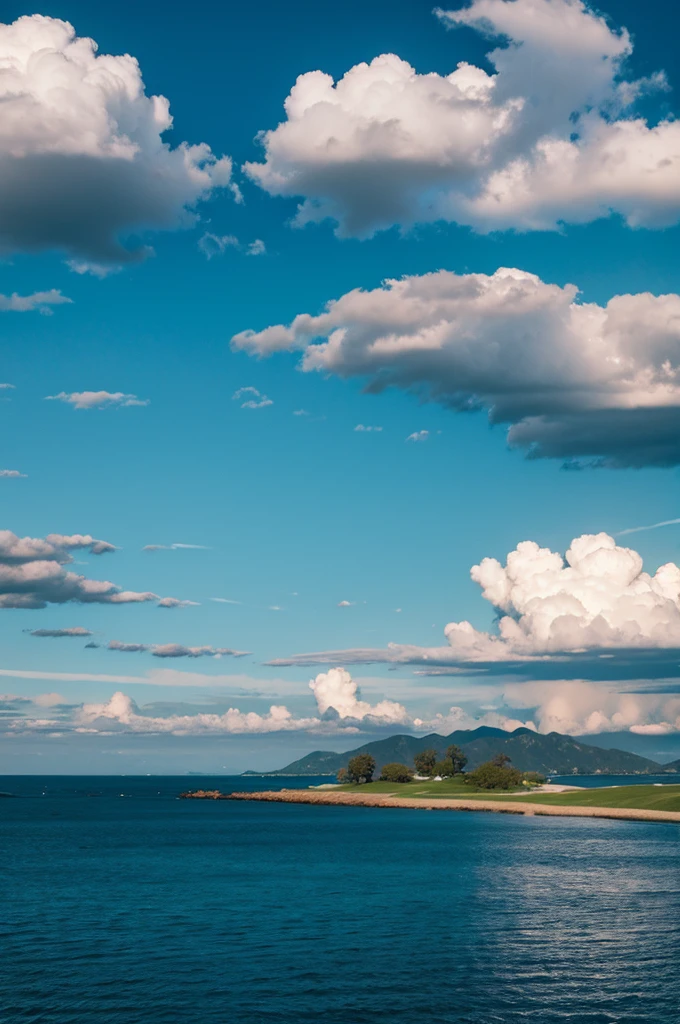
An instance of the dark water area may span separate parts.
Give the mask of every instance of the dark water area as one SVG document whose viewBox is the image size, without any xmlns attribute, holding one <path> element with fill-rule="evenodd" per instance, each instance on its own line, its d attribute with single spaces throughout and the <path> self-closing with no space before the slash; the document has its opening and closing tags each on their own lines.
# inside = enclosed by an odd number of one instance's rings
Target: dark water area
<svg viewBox="0 0 680 1024">
<path fill-rule="evenodd" d="M 0 799 L 0 1024 L 462 1024 L 676 1024 L 680 1018 L 680 826 L 607 820 L 519 817 L 493 814 L 177 800 L 177 794 L 186 788 L 257 789 L 311 784 L 308 778 L 0 777 L 0 791 L 17 793 L 17 799 Z"/>
</svg>

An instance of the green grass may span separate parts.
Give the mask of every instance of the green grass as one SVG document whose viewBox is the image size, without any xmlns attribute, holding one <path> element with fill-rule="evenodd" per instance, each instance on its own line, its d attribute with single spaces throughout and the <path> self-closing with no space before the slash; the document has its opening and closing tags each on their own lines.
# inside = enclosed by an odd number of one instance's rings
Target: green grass
<svg viewBox="0 0 680 1024">
<path fill-rule="evenodd" d="M 672 811 L 680 811 L 680 784 L 658 786 L 641 784 L 628 786 L 596 788 L 558 794 L 530 793 L 525 787 L 512 791 L 504 792 L 475 789 L 457 780 L 445 780 L 441 782 L 416 782 L 405 784 L 375 782 L 361 786 L 350 785 L 338 787 L 338 791 L 392 795 L 407 798 L 480 799 L 504 801 L 511 800 L 524 800 L 528 802 L 554 805 L 627 808 Z"/>
<path fill-rule="evenodd" d="M 628 808 L 671 811 L 680 811 L 680 783 L 662 786 L 644 785 L 636 785 L 597 789 L 591 789 L 583 791 L 559 794 L 533 794 L 526 798 L 532 802 L 571 806 L 606 807 Z"/>
</svg>

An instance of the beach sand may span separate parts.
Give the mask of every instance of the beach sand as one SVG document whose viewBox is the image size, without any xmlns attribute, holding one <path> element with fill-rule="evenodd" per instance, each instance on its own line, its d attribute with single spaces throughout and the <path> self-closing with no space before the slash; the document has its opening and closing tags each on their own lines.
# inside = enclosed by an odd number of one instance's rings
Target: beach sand
<svg viewBox="0 0 680 1024">
<path fill-rule="evenodd" d="M 388 808 L 393 807 L 424 810 L 446 810 L 483 811 L 540 816 L 590 817 L 639 821 L 680 822 L 680 812 L 627 808 L 586 807 L 539 804 L 519 800 L 451 799 L 406 798 L 382 794 L 366 794 L 325 790 L 284 790 L 232 793 L 223 799 L 274 802 Z"/>
</svg>

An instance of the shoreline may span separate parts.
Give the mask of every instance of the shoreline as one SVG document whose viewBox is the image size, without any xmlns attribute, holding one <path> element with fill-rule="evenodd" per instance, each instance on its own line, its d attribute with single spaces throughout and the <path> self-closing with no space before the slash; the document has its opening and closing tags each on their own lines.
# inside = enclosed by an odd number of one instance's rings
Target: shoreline
<svg viewBox="0 0 680 1024">
<path fill-rule="evenodd" d="M 602 818 L 623 820 L 680 823 L 680 811 L 665 811 L 644 809 L 554 805 L 516 800 L 503 800 L 395 797 L 388 794 L 363 794 L 357 793 L 284 789 L 279 791 L 235 792 L 230 794 L 208 795 L 204 796 L 183 794 L 188 799 L 215 799 L 364 807 L 491 812 L 515 814 L 529 816 L 556 816 Z"/>
</svg>

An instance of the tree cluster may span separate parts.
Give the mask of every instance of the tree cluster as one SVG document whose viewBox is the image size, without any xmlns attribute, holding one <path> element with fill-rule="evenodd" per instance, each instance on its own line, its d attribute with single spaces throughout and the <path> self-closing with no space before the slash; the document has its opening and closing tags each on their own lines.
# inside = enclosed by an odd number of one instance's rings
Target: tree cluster
<svg viewBox="0 0 680 1024">
<path fill-rule="evenodd" d="M 461 748 L 455 745 L 450 745 L 447 749 L 444 759 L 440 759 L 437 751 L 433 748 L 429 748 L 416 755 L 414 759 L 415 768 L 419 775 L 431 777 L 439 776 L 443 778 L 448 778 L 462 773 L 468 760 Z"/>
<path fill-rule="evenodd" d="M 454 745 L 449 745 L 444 758 L 440 759 L 437 751 L 431 747 L 414 756 L 415 771 L 430 778 L 438 776 L 445 779 L 461 775 L 465 783 L 475 788 L 508 790 L 516 788 L 524 782 L 531 784 L 540 784 L 546 781 L 540 772 L 522 772 L 512 766 L 510 757 L 503 752 L 470 772 L 462 773 L 468 760 L 462 749 Z M 369 754 L 363 753 L 351 758 L 347 767 L 339 770 L 337 777 L 339 783 L 365 784 L 372 782 L 376 767 L 375 759 Z M 379 781 L 402 783 L 407 783 L 413 780 L 414 771 L 406 765 L 395 762 L 383 765 Z"/>
</svg>

